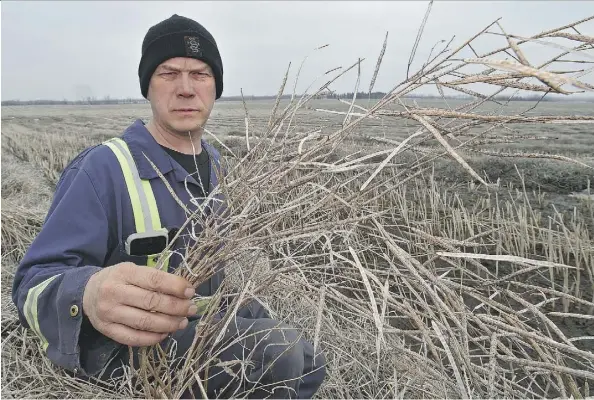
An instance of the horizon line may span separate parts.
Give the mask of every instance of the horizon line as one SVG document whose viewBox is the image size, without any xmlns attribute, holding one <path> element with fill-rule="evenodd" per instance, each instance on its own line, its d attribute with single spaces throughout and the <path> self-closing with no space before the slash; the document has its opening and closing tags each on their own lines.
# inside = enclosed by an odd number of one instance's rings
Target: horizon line
<svg viewBox="0 0 594 400">
<path fill-rule="evenodd" d="M 149 103 L 148 100 L 142 97 L 127 97 L 113 98 L 109 96 L 105 96 L 101 98 L 92 97 L 76 100 L 43 98 L 24 100 L 16 99 L 2 100 L 0 105 L 4 106 L 26 104 L 34 104 L 43 105 L 44 103 L 51 104 L 98 104 L 137 103 L 135 104 Z M 511 98 L 511 95 L 496 96 L 498 101 L 504 98 L 512 101 L 516 100 L 520 101 L 524 100 L 559 101 L 594 101 L 594 96 L 585 95 L 571 98 L 563 96 L 554 96 L 542 98 L 542 95 L 531 94 L 524 95 L 518 95 Z M 257 100 L 274 99 L 279 98 L 278 94 L 272 95 L 240 95 L 234 95 L 222 96 L 216 101 L 224 101 L 247 100 Z M 442 96 L 438 94 L 411 94 L 404 95 L 403 98 L 452 99 L 469 100 L 475 98 L 469 95 L 448 95 Z M 312 97 L 316 99 L 323 99 L 352 98 L 353 92 L 335 94 L 321 93 Z M 387 92 L 375 91 L 370 93 L 361 91 L 357 93 L 358 99 L 364 99 L 358 95 L 365 95 L 365 98 L 372 99 L 380 99 L 387 95 Z M 284 94 L 280 96 L 281 99 L 289 99 L 292 97 L 300 97 L 305 94 Z"/>
</svg>

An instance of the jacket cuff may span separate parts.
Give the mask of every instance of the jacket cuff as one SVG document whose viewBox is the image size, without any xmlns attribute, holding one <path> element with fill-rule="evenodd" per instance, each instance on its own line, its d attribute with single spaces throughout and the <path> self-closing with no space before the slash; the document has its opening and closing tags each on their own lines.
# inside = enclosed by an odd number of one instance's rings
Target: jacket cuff
<svg viewBox="0 0 594 400">
<path fill-rule="evenodd" d="M 83 309 L 83 296 L 86 285 L 92 275 L 100 271 L 102 267 L 90 266 L 85 266 L 73 269 L 65 273 L 56 300 L 57 319 L 59 336 L 59 347 L 55 356 L 58 364 L 71 371 L 85 375 L 92 375 L 99 370 L 107 363 L 109 356 L 119 345 L 115 342 L 96 330 L 84 316 Z M 81 352 L 81 345 L 84 350 Z"/>
</svg>

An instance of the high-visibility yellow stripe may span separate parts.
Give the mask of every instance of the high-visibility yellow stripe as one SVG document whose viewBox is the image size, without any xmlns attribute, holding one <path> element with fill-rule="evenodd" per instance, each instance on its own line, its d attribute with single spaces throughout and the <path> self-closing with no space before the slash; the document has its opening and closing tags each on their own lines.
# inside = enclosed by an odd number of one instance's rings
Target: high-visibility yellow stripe
<svg viewBox="0 0 594 400">
<path fill-rule="evenodd" d="M 162 267 L 163 270 L 167 270 L 169 265 L 169 258 L 170 252 L 164 252 L 162 253 L 149 256 L 148 255 L 147 263 L 147 267 L 149 267 L 153 268 L 157 266 L 157 263 L 160 258 L 163 258 L 164 260 Z"/>
<path fill-rule="evenodd" d="M 134 176 L 139 175 L 137 171 L 133 172 L 132 168 L 136 169 L 135 163 L 129 164 L 128 159 L 133 160 L 127 144 L 121 138 L 115 138 L 105 142 L 115 154 L 119 162 L 125 178 L 126 184 L 132 204 L 136 228 L 136 232 L 144 232 L 150 229 L 145 223 L 145 217 L 139 192 L 141 189 L 146 199 L 146 203 L 153 231 L 161 229 L 161 222 L 155 197 L 149 180 L 140 179 L 140 189 L 135 182 Z M 160 256 L 164 258 L 163 266 L 166 270 L 169 265 L 169 254 L 155 254 L 147 257 L 147 267 L 155 267 Z M 112 141 L 118 143 L 125 152 L 126 150 L 128 158 L 121 152 L 120 148 L 112 143 Z"/>
<path fill-rule="evenodd" d="M 138 192 L 134 183 L 130 166 L 126 158 L 115 145 L 109 142 L 104 143 L 114 152 L 121 166 L 125 181 L 130 197 L 132 205 L 136 230 L 138 232 L 144 232 L 146 228 L 144 222 L 144 218 Z"/>
<path fill-rule="evenodd" d="M 36 335 L 41 339 L 43 350 L 46 351 L 48 346 L 48 341 L 42 333 L 39 326 L 38 313 L 38 299 L 43 291 L 58 275 L 54 275 L 35 286 L 28 291 L 24 307 L 24 315 L 29 325 Z"/>
<path fill-rule="evenodd" d="M 149 207 L 152 225 L 154 230 L 161 229 L 161 223 L 157 206 L 155 198 L 149 180 L 142 180 L 143 189 L 146 195 L 147 201 Z M 169 262 L 169 258 L 168 254 L 160 254 L 158 255 L 153 255 L 148 257 L 147 262 L 147 267 L 157 267 L 157 262 L 159 257 L 164 257 L 165 259 L 162 267 L 166 270 L 168 267 Z"/>
<path fill-rule="evenodd" d="M 158 209 L 152 188 L 149 180 L 142 180 L 142 186 L 144 191 L 146 195 L 147 201 L 152 222 L 152 226 L 154 230 L 161 229 L 161 223 L 159 214 Z"/>
<path fill-rule="evenodd" d="M 198 310 L 197 309 L 197 314 L 204 314 L 207 310 L 207 309 L 211 302 L 212 296 L 205 296 L 207 297 L 202 297 L 194 300 L 194 304 L 197 306 Z"/>
</svg>

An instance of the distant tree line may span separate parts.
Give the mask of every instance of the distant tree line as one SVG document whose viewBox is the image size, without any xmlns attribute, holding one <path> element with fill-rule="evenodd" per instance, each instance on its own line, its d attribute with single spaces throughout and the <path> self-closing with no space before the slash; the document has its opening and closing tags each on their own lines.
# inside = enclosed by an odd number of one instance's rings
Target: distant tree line
<svg viewBox="0 0 594 400">
<path fill-rule="evenodd" d="M 5 100 L 1 101 L 1 106 L 38 105 L 92 105 L 145 104 L 149 102 L 143 98 L 129 98 L 117 99 L 107 96 L 101 99 L 90 97 L 80 100 L 53 100 L 49 99 L 31 100 Z M 529 94 L 527 95 L 517 95 L 510 99 L 509 95 L 496 95 L 493 99 L 499 101 L 560 101 L 579 101 L 594 102 L 594 97 L 568 98 L 552 97 L 548 96 L 541 100 L 542 95 L 538 94 Z M 316 95 L 314 98 L 319 99 L 353 99 L 354 92 L 340 93 L 330 92 Z M 357 92 L 357 99 L 380 99 L 386 96 L 388 93 L 376 91 L 377 92 Z M 403 98 L 426 99 L 440 99 L 443 97 L 432 94 L 408 94 Z M 244 100 L 273 100 L 278 97 L 275 95 L 249 95 L 243 97 Z M 463 100 L 473 100 L 471 96 L 458 94 L 445 96 L 446 99 Z M 223 96 L 218 101 L 242 101 L 242 96 Z M 281 99 L 286 100 L 292 98 L 291 94 L 281 95 Z"/>
<path fill-rule="evenodd" d="M 142 99 L 129 98 L 117 99 L 107 96 L 101 100 L 94 97 L 90 97 L 80 100 L 65 100 L 67 99 L 59 100 L 44 99 L 34 100 L 3 100 L 1 103 L 2 106 L 34 105 L 98 105 L 121 104 L 138 104 L 149 103 L 146 99 L 142 98 Z"/>
</svg>

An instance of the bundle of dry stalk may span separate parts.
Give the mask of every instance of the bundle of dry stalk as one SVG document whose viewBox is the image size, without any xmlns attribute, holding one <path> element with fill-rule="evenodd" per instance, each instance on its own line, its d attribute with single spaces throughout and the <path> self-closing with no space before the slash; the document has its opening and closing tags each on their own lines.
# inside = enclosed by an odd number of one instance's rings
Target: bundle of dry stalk
<svg viewBox="0 0 594 400">
<path fill-rule="evenodd" d="M 328 378 L 318 395 L 329 398 L 446 397 L 587 397 L 594 381 L 594 355 L 591 344 L 594 336 L 571 337 L 559 327 L 558 318 L 590 323 L 594 318 L 594 242 L 580 223 L 542 222 L 527 202 L 500 204 L 497 199 L 501 187 L 486 182 L 460 155 L 468 142 L 496 136 L 496 128 L 517 123 L 592 123 L 594 117 L 505 115 L 481 114 L 478 107 L 510 87 L 547 93 L 568 93 L 567 85 L 590 91 L 592 87 L 572 76 L 572 71 L 548 72 L 547 67 L 567 64 L 566 55 L 591 57 L 593 37 L 564 32 L 594 18 L 590 18 L 524 39 L 506 34 L 497 21 L 454 50 L 447 46 L 368 110 L 350 102 L 341 129 L 301 132 L 297 123 L 299 109 L 349 71 L 360 67 L 361 61 L 344 70 L 313 93 L 292 99 L 282 110 L 277 100 L 267 128 L 254 133 L 246 107 L 245 152 L 239 155 L 227 148 L 226 174 L 211 199 L 225 195 L 224 214 L 188 214 L 188 223 L 204 226 L 178 273 L 197 284 L 211 277 L 216 266 L 227 265 L 227 277 L 214 300 L 234 294 L 225 318 L 215 321 L 212 305 L 197 327 L 194 344 L 180 369 L 173 370 L 169 349 L 156 346 L 140 350 L 141 368 L 127 370 L 125 380 L 110 389 L 126 397 L 177 398 L 195 382 L 204 391 L 203 377 L 217 364 L 241 377 L 241 368 L 249 359 L 221 365 L 214 350 L 227 324 L 233 323 L 234 311 L 254 298 L 267 305 L 274 316 L 300 328 L 317 349 L 325 353 L 328 363 Z M 365 155 L 347 144 L 364 118 L 406 118 L 416 129 L 396 147 Z M 468 211 L 458 196 L 448 194 L 426 174 L 435 159 L 446 156 L 456 160 L 493 201 Z M 415 105 L 405 105 L 403 97 L 428 84 L 473 95 L 475 100 L 457 109 L 425 109 Z M 555 44 L 564 51 L 546 63 L 532 66 L 520 48 L 521 43 L 548 43 L 555 36 L 579 43 L 571 48 Z M 508 45 L 469 59 L 461 58 L 464 50 L 477 51 L 472 41 L 499 25 Z M 466 87 L 479 81 L 497 88 L 493 94 L 479 93 Z M 417 156 L 413 163 L 399 164 L 397 158 L 405 153 Z M 487 69 L 471 75 L 464 68 L 485 65 Z M 373 87 L 385 49 L 385 42 L 369 90 Z M 476 133 L 467 142 L 458 139 L 472 130 Z M 387 105 L 402 107 L 400 111 L 386 111 Z M 515 61 L 494 58 L 500 54 Z M 423 145 L 434 139 L 438 146 Z M 285 92 L 286 75 L 279 94 Z M 535 78 L 540 84 L 525 82 Z"/>
</svg>

